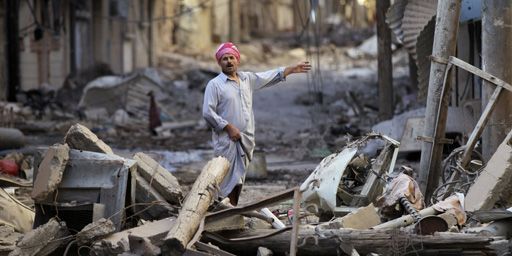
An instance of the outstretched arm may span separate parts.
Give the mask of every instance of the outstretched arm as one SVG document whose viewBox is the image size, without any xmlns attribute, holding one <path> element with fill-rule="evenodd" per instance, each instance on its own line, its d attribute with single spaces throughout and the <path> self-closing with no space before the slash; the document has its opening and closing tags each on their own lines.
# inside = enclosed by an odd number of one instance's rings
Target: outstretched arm
<svg viewBox="0 0 512 256">
<path fill-rule="evenodd" d="M 284 77 L 294 73 L 307 73 L 310 69 L 311 71 L 311 64 L 307 61 L 302 61 L 304 62 L 299 62 L 298 64 L 286 67 L 284 71 Z"/>
</svg>

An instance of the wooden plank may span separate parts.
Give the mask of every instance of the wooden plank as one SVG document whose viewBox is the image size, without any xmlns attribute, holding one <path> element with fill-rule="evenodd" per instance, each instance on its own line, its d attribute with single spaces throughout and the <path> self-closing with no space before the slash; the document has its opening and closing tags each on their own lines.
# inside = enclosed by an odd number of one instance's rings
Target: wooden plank
<svg viewBox="0 0 512 256">
<path fill-rule="evenodd" d="M 299 189 L 298 187 L 294 189 L 294 193 L 293 216 L 293 220 L 290 244 L 290 256 L 295 256 L 297 253 L 297 248 L 298 234 L 300 226 L 300 206 L 302 194 Z"/>
<path fill-rule="evenodd" d="M 341 245 L 350 245 L 362 255 L 366 255 L 372 253 L 376 253 L 386 255 L 393 251 L 398 255 L 416 252 L 421 255 L 427 250 L 438 250 L 441 252 L 449 252 L 455 249 L 460 250 L 461 254 L 456 255 L 466 255 L 461 252 L 481 251 L 484 254 L 494 255 L 495 250 L 488 246 L 495 241 L 506 241 L 504 237 L 490 236 L 479 234 L 450 233 L 448 232 L 431 235 L 419 235 L 397 230 L 365 230 L 343 229 L 332 229 L 322 230 L 316 229 L 312 226 L 307 226 L 300 230 L 299 235 L 299 242 L 298 253 L 301 255 L 339 255 L 339 249 Z M 221 239 L 208 235 L 208 240 L 213 242 L 221 248 L 237 255 L 254 255 L 258 247 L 262 246 L 267 248 L 277 255 L 283 255 L 287 253 L 289 249 L 290 230 L 274 236 L 252 241 L 237 241 Z M 243 234 L 243 236 L 256 235 L 269 231 L 258 230 L 254 230 Z"/>
<path fill-rule="evenodd" d="M 512 85 L 480 69 L 453 56 L 450 56 L 449 61 L 451 63 L 471 73 L 480 77 L 485 80 L 494 84 L 500 87 L 502 87 L 512 92 Z"/>
<path fill-rule="evenodd" d="M 466 148 L 461 161 L 461 165 L 464 169 L 470 161 L 472 152 L 485 127 L 489 120 L 490 116 L 496 105 L 499 96 L 501 92 L 503 87 L 498 86 L 493 93 L 489 101 L 481 115 L 480 119 L 479 119 L 475 128 L 471 134 L 466 144 Z"/>
</svg>

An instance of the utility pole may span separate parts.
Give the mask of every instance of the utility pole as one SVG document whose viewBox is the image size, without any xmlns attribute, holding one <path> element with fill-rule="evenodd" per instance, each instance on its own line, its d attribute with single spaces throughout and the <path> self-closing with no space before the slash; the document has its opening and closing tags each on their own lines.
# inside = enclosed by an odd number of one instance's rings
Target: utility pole
<svg viewBox="0 0 512 256">
<path fill-rule="evenodd" d="M 386 120 L 392 118 L 394 110 L 392 71 L 391 33 L 391 31 L 386 22 L 386 13 L 390 5 L 390 0 L 376 0 L 377 20 L 378 55 L 378 71 L 379 105 L 379 116 L 381 120 Z"/>
<path fill-rule="evenodd" d="M 434 40 L 432 53 L 433 59 L 431 65 L 425 117 L 425 124 L 423 140 L 421 151 L 421 157 L 419 175 L 418 181 L 426 200 L 430 198 L 434 190 L 437 188 L 441 172 L 441 167 L 443 148 L 443 141 L 445 133 L 449 96 L 444 99 L 440 98 L 443 86 L 444 74 L 447 66 L 444 62 L 448 60 L 449 56 L 455 55 L 461 3 L 461 0 L 443 0 L 438 2 Z M 446 86 L 450 87 L 450 82 Z"/>
<path fill-rule="evenodd" d="M 512 83 L 512 66 L 509 62 L 512 58 L 512 1 L 508 0 L 483 0 L 483 7 L 482 32 L 482 69 L 508 83 Z M 484 158 L 489 159 L 510 131 L 512 124 L 512 92 L 503 89 L 497 101 L 493 112 L 490 117 L 487 125 L 482 136 L 482 149 Z M 495 88 L 494 84 L 484 81 L 482 89 L 482 106 L 486 105 Z"/>
</svg>

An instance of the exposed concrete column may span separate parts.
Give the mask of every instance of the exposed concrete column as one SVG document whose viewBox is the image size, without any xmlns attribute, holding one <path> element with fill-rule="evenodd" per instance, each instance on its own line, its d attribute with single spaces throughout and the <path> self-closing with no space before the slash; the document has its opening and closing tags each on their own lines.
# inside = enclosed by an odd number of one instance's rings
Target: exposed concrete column
<svg viewBox="0 0 512 256">
<path fill-rule="evenodd" d="M 508 83 L 512 83 L 512 65 L 509 63 L 512 58 L 512 1 L 508 0 L 483 0 L 483 7 L 482 34 L 482 69 Z M 485 159 L 489 159 L 509 132 L 512 126 L 512 92 L 503 89 L 482 136 L 482 143 L 483 155 Z M 482 89 L 482 107 L 488 103 L 490 97 L 495 89 L 495 85 L 485 82 Z"/>
<path fill-rule="evenodd" d="M 442 154 L 443 146 L 439 141 L 444 137 L 445 133 L 449 96 L 441 100 L 441 93 L 443 86 L 444 75 L 446 68 L 446 64 L 433 61 L 431 64 L 425 118 L 425 122 L 424 137 L 433 141 L 424 141 L 422 145 L 421 158 L 418 183 L 425 195 L 425 199 L 428 200 L 438 185 L 441 171 Z M 461 0 L 444 0 L 438 2 L 432 56 L 447 60 L 449 56 L 455 55 L 461 3 Z M 446 86 L 450 86 L 449 82 Z"/>
<path fill-rule="evenodd" d="M 391 31 L 386 22 L 386 13 L 390 5 L 390 0 L 380 0 L 376 2 L 377 8 L 377 26 L 378 48 L 378 77 L 379 99 L 379 116 L 381 120 L 386 120 L 392 118 L 394 110 L 392 71 L 392 62 L 391 39 Z"/>
</svg>

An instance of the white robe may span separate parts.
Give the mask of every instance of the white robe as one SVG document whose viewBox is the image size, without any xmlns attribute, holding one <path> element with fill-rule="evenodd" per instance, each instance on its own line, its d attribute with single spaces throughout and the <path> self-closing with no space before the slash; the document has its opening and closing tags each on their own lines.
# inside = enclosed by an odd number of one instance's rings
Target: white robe
<svg viewBox="0 0 512 256">
<path fill-rule="evenodd" d="M 204 119 L 212 129 L 212 137 L 215 156 L 222 156 L 227 158 L 231 164 L 229 172 L 223 181 L 220 186 L 220 197 L 226 197 L 237 184 L 243 183 L 245 176 L 247 166 L 252 157 L 255 145 L 254 134 L 255 129 L 254 120 L 254 115 L 252 107 L 253 92 L 257 89 L 274 85 L 281 81 L 285 80 L 283 67 L 276 69 L 258 73 L 250 72 L 238 72 L 240 84 L 221 73 L 216 77 L 209 81 L 205 90 L 203 106 L 202 110 Z M 232 141 L 226 131 L 223 130 L 228 123 L 233 125 L 240 130 L 242 139 L 236 142 Z"/>
</svg>

